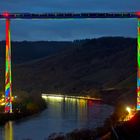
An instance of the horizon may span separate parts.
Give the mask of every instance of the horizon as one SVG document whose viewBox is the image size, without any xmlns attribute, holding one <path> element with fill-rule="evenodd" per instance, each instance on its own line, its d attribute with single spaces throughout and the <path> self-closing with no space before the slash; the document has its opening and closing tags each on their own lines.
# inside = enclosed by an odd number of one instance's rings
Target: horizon
<svg viewBox="0 0 140 140">
<path fill-rule="evenodd" d="M 72 42 L 77 41 L 90 40 L 98 39 L 105 38 L 118 38 L 131 39 L 137 39 L 137 37 L 122 36 L 121 36 L 100 36 L 100 37 L 86 38 L 77 39 L 73 40 L 11 40 L 11 42 Z M 0 40 L 0 42 L 5 42 L 5 40 Z"/>
</svg>

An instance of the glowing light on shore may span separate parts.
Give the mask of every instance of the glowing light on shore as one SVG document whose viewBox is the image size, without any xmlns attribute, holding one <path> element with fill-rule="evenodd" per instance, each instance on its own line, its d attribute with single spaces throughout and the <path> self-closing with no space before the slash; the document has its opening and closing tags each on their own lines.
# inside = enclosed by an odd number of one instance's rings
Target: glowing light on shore
<svg viewBox="0 0 140 140">
<path fill-rule="evenodd" d="M 63 97 L 62 97 L 58 95 L 59 96 L 55 96 L 49 95 L 51 96 L 42 95 L 42 98 L 46 100 L 48 99 L 52 100 L 50 99 L 55 100 L 63 100 L 65 98 Z"/>
<path fill-rule="evenodd" d="M 127 121 L 131 119 L 135 116 L 136 112 L 137 112 L 135 107 L 131 107 L 127 106 L 126 109 L 126 110 L 128 113 L 129 114 L 125 117 L 124 121 Z"/>
<path fill-rule="evenodd" d="M 53 99 L 60 100 L 65 99 L 63 97 L 51 96 L 46 97 L 49 99 Z"/>
<path fill-rule="evenodd" d="M 43 100 L 44 99 L 47 99 L 47 96 L 46 95 L 42 95 Z"/>
<path fill-rule="evenodd" d="M 6 105 L 5 104 L 5 102 L 4 102 L 0 104 L 2 106 Z"/>
<path fill-rule="evenodd" d="M 130 107 L 126 107 L 126 112 L 127 110 L 130 115 L 131 112 L 131 108 Z"/>
</svg>

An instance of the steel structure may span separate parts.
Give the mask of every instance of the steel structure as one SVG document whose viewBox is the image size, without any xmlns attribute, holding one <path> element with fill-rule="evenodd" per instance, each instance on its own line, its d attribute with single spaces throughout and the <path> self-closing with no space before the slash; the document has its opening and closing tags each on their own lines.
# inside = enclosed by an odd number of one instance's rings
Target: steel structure
<svg viewBox="0 0 140 140">
<path fill-rule="evenodd" d="M 7 112 L 12 113 L 12 88 L 11 73 L 11 47 L 10 32 L 10 19 L 6 19 L 6 56 L 5 71 L 5 112 Z"/>
<path fill-rule="evenodd" d="M 101 13 L 39 13 L 41 14 L 33 13 L 11 13 L 5 12 L 0 14 L 0 19 L 5 19 L 6 21 L 6 61 L 5 80 L 5 112 L 12 113 L 12 82 L 11 77 L 12 79 L 11 72 L 11 49 L 10 30 L 10 20 L 13 19 L 13 20 L 20 19 L 87 19 L 106 18 L 134 18 L 138 19 L 138 40 L 137 59 L 138 66 L 137 75 L 137 110 L 140 110 L 140 12 L 119 12 Z"/>
<path fill-rule="evenodd" d="M 114 13 L 116 12 L 108 13 L 42 13 L 38 14 L 34 13 L 11 13 L 5 12 L 0 14 L 0 19 L 6 19 L 4 18 L 15 19 L 72 19 L 70 18 L 75 19 L 81 19 L 85 18 L 83 19 L 90 18 L 88 19 L 97 18 L 140 18 L 140 12 L 118 12 Z"/>
<path fill-rule="evenodd" d="M 137 70 L 137 110 L 140 110 L 140 18 L 138 18 L 138 31 L 137 44 L 138 44 L 137 47 L 137 67 L 138 65 Z"/>
</svg>

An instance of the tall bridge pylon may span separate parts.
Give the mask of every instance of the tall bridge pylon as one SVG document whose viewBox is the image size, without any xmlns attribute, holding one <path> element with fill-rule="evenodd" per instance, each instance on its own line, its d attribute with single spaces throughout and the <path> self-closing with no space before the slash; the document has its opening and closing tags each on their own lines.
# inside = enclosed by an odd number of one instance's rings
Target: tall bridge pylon
<svg viewBox="0 0 140 140">
<path fill-rule="evenodd" d="M 138 29 L 137 27 L 138 31 L 137 44 L 137 110 L 140 110 L 140 18 L 138 18 Z"/>
<path fill-rule="evenodd" d="M 5 68 L 5 112 L 8 113 L 12 113 L 12 86 L 11 71 L 11 46 L 10 31 L 10 19 L 6 19 L 6 53 Z"/>
</svg>

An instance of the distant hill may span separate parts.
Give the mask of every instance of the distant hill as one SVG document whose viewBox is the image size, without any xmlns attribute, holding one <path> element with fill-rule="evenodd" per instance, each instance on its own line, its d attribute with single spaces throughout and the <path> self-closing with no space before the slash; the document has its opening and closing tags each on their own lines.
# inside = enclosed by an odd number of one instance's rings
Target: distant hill
<svg viewBox="0 0 140 140">
<path fill-rule="evenodd" d="M 38 41 L 34 42 L 28 41 L 18 42 L 12 41 L 11 45 L 12 47 L 12 62 L 16 64 L 27 62 L 37 59 L 49 56 L 50 55 L 63 51 L 66 49 L 68 49 L 74 45 L 73 42 L 68 42 L 62 41 L 58 42 L 52 41 Z M 0 44 L 0 64 L 2 64 L 4 62 L 5 58 L 5 41 L 1 41 Z M 77 45 L 76 42 L 75 45 Z"/>
<path fill-rule="evenodd" d="M 13 57 L 18 61 L 18 56 L 22 62 L 27 62 L 27 60 L 37 60 L 35 61 L 29 61 L 31 62 L 13 66 L 13 90 L 20 89 L 25 90 L 33 94 L 37 93 L 41 94 L 43 92 L 52 93 L 77 94 L 88 94 L 94 96 L 100 96 L 105 98 L 110 96 L 111 100 L 115 96 L 114 101 L 118 99 L 125 98 L 127 94 L 128 100 L 130 94 L 130 99 L 135 96 L 136 86 L 136 48 L 137 48 L 136 39 L 129 38 L 115 37 L 103 37 L 105 38 L 93 39 L 82 40 L 71 42 L 66 42 L 62 43 L 56 42 L 51 44 L 53 47 L 53 51 L 50 50 L 50 53 L 45 47 L 41 41 L 40 43 L 34 42 L 29 43 L 25 42 L 19 43 L 17 48 Z M 2 90 L 4 86 L 3 78 L 4 80 L 4 69 L 0 76 L 1 85 L 0 86 Z M 22 48 L 19 47 L 22 43 Z M 49 54 L 46 58 L 47 52 Z M 24 48 L 24 43 L 26 44 Z"/>
</svg>

